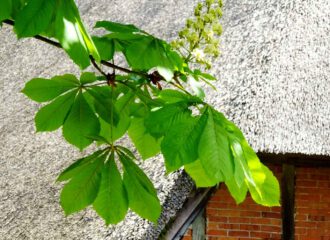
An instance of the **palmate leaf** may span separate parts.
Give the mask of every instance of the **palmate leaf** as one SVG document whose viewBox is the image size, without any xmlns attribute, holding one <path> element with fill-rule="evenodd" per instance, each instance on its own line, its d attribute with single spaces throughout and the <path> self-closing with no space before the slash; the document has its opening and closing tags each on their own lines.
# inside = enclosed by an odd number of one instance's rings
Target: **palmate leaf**
<svg viewBox="0 0 330 240">
<path fill-rule="evenodd" d="M 117 97 L 115 97 L 116 101 L 114 105 L 114 109 L 119 112 L 119 121 L 117 125 L 112 124 L 111 122 L 109 123 L 102 120 L 100 122 L 101 124 L 101 128 L 100 135 L 107 139 L 110 142 L 114 141 L 122 137 L 127 131 L 129 127 L 131 122 L 130 113 L 130 106 L 133 102 L 135 98 L 135 94 L 128 88 L 122 88 L 123 93 Z"/>
<path fill-rule="evenodd" d="M 163 107 L 156 110 L 155 111 L 151 111 L 148 117 L 146 118 L 145 123 L 146 128 L 151 135 L 157 138 L 158 138 L 165 135 L 165 134 L 173 124 L 174 121 L 180 121 L 176 118 L 180 118 L 185 117 L 184 111 L 190 114 L 190 110 L 187 108 L 187 104 L 179 102 L 180 103 L 168 104 L 164 105 Z"/>
<path fill-rule="evenodd" d="M 105 152 L 105 150 L 99 150 L 86 157 L 81 158 L 77 160 L 71 165 L 67 168 L 58 176 L 57 181 L 66 181 L 72 178 L 80 172 L 84 168 L 88 167 L 90 163 L 96 160 L 99 156 Z"/>
<path fill-rule="evenodd" d="M 68 54 L 73 61 L 83 69 L 90 65 L 90 61 L 89 55 L 91 55 L 98 61 L 100 61 L 100 57 L 98 52 L 91 38 L 87 32 L 80 18 L 78 10 L 73 0 L 59 0 L 57 7 L 56 13 L 55 26 L 55 38 L 59 40 L 63 48 Z"/>
<path fill-rule="evenodd" d="M 195 160 L 195 161 L 185 165 L 184 166 L 185 171 L 191 176 L 195 183 L 197 187 L 209 187 L 214 186 L 219 182 L 223 180 L 221 180 L 212 178 L 212 176 L 211 176 L 206 172 L 201 163 L 200 160 Z"/>
<path fill-rule="evenodd" d="M 232 178 L 225 181 L 225 183 L 231 195 L 235 200 L 237 204 L 239 204 L 245 200 L 246 196 L 248 189 L 247 185 L 245 183 L 240 186 L 238 184 L 235 178 L 233 176 Z"/>
<path fill-rule="evenodd" d="M 85 84 L 93 83 L 93 82 L 97 81 L 97 77 L 96 77 L 95 73 L 89 72 L 83 72 L 80 77 L 80 83 L 84 85 Z"/>
<path fill-rule="evenodd" d="M 68 116 L 63 125 L 63 135 L 67 141 L 77 147 L 81 150 L 91 144 L 94 141 L 91 139 L 87 136 L 94 135 L 98 135 L 100 129 L 100 125 L 99 121 L 83 96 L 82 92 L 80 91 L 77 96 L 74 102 L 71 110 Z"/>
<path fill-rule="evenodd" d="M 10 18 L 12 11 L 12 0 L 2 0 L 0 3 L 0 25 L 2 21 L 6 19 Z"/>
<path fill-rule="evenodd" d="M 71 89 L 79 87 L 79 82 L 74 75 L 67 74 L 60 76 L 56 76 L 50 79 L 50 80 L 42 78 L 36 78 L 31 80 L 27 82 L 22 92 L 31 99 L 37 102 L 46 102 L 51 100 L 57 97 L 63 93 Z"/>
<path fill-rule="evenodd" d="M 124 24 L 115 22 L 107 21 L 98 21 L 95 26 L 95 28 L 103 28 L 111 32 L 127 33 L 140 32 L 144 32 L 132 24 Z"/>
<path fill-rule="evenodd" d="M 198 153 L 201 163 L 204 168 L 213 178 L 221 180 L 225 179 L 230 179 L 234 172 L 234 168 L 233 161 L 231 156 L 230 147 L 226 130 L 225 132 L 224 124 L 222 120 L 219 116 L 217 112 L 208 107 L 203 114 L 207 119 L 204 131 L 201 135 L 199 144 L 198 149 Z"/>
<path fill-rule="evenodd" d="M 115 90 L 107 86 L 105 87 L 99 87 L 87 88 L 87 92 L 92 98 L 94 102 L 94 107 L 96 112 L 103 120 L 109 124 L 114 124 L 112 125 L 117 126 L 119 121 L 119 112 L 116 107 L 114 101 L 116 97 L 118 93 L 114 92 L 113 91 Z M 112 93 L 113 95 L 114 93 L 115 98 L 113 99 Z"/>
<path fill-rule="evenodd" d="M 131 67 L 135 69 L 148 70 L 156 66 L 159 72 L 166 80 L 170 81 L 173 77 L 176 70 L 181 70 L 182 66 L 182 62 L 180 56 L 175 52 L 169 49 L 166 43 L 156 38 L 148 36 L 130 45 L 129 46 L 126 51 L 125 54 L 127 61 Z"/>
<path fill-rule="evenodd" d="M 279 184 L 276 178 L 270 170 L 265 166 L 261 163 L 256 154 L 246 141 L 242 141 L 242 146 L 244 153 L 246 159 L 253 179 L 255 184 L 250 183 L 252 182 L 247 182 L 248 187 L 252 197 L 254 201 L 260 204 L 267 206 L 280 206 L 279 201 L 280 195 Z"/>
<path fill-rule="evenodd" d="M 40 109 L 37 113 L 35 117 L 35 122 L 36 128 L 38 132 L 45 131 L 53 131 L 57 129 L 63 125 L 69 112 L 70 111 L 76 96 L 78 90 L 74 90 L 72 91 L 67 93 L 57 98 L 52 102 L 50 104 L 46 105 Z"/>
<path fill-rule="evenodd" d="M 144 118 L 133 118 L 131 121 L 130 127 L 128 130 L 128 134 L 135 146 L 141 156 L 144 160 L 154 156 L 160 152 L 160 145 L 161 139 L 156 139 L 149 134 L 145 126 L 144 122 Z"/>
<path fill-rule="evenodd" d="M 167 172 L 171 172 L 177 169 L 186 164 L 190 163 L 194 161 L 198 158 L 198 149 L 199 139 L 205 127 L 206 122 L 206 118 L 202 116 L 198 118 L 191 116 L 187 111 L 180 113 L 181 117 L 176 117 L 172 124 L 172 125 L 166 134 L 161 144 L 161 149 L 163 154 L 165 158 L 165 164 Z"/>
<path fill-rule="evenodd" d="M 115 224 L 123 220 L 127 212 L 128 208 L 128 202 L 123 182 L 120 173 L 117 168 L 114 158 L 114 154 L 112 153 L 109 158 L 107 162 L 106 162 L 102 171 L 102 177 L 100 186 L 98 194 L 93 204 L 93 207 L 96 211 L 105 221 L 107 225 L 111 224 Z"/>
<path fill-rule="evenodd" d="M 94 201 L 97 196 L 100 184 L 101 178 L 101 174 L 103 167 L 107 154 L 101 154 L 88 163 L 86 167 L 81 168 L 79 172 L 72 176 L 71 180 L 65 185 L 61 193 L 60 202 L 63 209 L 66 215 L 76 212 L 83 209 L 94 202 Z"/>
<path fill-rule="evenodd" d="M 15 20 L 15 30 L 17 34 L 18 38 L 27 37 L 31 37 L 36 35 L 46 30 L 50 24 L 54 13 L 56 4 L 56 0 L 29 0 L 25 6 L 18 14 Z"/>
<path fill-rule="evenodd" d="M 107 61 L 111 60 L 113 58 L 115 50 L 115 42 L 111 39 L 109 39 L 105 37 L 101 37 L 93 36 L 92 39 L 95 45 L 98 50 L 101 59 Z"/>
<path fill-rule="evenodd" d="M 157 193 L 152 183 L 139 167 L 135 164 L 133 160 L 126 155 L 120 152 L 119 158 L 124 168 L 124 185 L 127 192 L 129 206 L 131 209 L 142 217 L 147 219 L 155 223 L 160 215 L 161 210 L 161 206 L 158 198 Z"/>
</svg>

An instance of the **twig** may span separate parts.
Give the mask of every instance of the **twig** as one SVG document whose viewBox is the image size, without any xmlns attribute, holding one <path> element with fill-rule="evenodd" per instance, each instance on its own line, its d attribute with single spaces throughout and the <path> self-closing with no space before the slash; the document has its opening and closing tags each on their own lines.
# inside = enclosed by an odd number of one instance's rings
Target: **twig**
<svg viewBox="0 0 330 240">
<path fill-rule="evenodd" d="M 110 63 L 104 60 L 101 60 L 101 64 L 108 67 L 119 70 L 123 72 L 136 74 L 141 76 L 148 77 L 148 75 L 142 72 L 135 71 Z M 56 47 L 58 48 L 62 48 L 62 47 L 60 43 L 40 35 L 35 35 L 34 38 L 39 40 Z M 7 19 L 8 20 L 4 20 L 3 23 L 13 26 L 14 26 L 15 22 Z M 94 63 L 93 65 L 95 66 Z M 90 57 L 92 57 L 91 55 Z M 92 62 L 93 64 L 93 61 Z"/>
</svg>

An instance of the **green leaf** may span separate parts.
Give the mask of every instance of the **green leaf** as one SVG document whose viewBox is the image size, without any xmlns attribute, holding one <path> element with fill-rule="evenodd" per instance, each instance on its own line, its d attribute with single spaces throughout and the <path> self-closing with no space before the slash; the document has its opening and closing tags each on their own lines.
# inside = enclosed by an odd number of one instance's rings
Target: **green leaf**
<svg viewBox="0 0 330 240">
<path fill-rule="evenodd" d="M 140 29 L 135 26 L 131 24 L 124 24 L 115 22 L 107 21 L 98 21 L 95 26 L 95 28 L 103 28 L 111 32 L 128 33 L 138 32 L 142 32 Z"/>
<path fill-rule="evenodd" d="M 194 70 L 193 74 L 201 77 L 207 80 L 215 80 L 217 79 L 213 76 L 207 73 L 201 72 L 201 71 L 197 69 L 195 70 Z"/>
<path fill-rule="evenodd" d="M 100 118 L 101 128 L 100 135 L 107 139 L 110 143 L 120 138 L 125 134 L 129 127 L 131 122 L 130 115 L 130 105 L 133 101 L 135 96 L 133 92 L 128 89 L 124 89 L 124 91 L 120 97 L 116 100 L 115 104 L 114 109 L 119 112 L 119 120 L 117 125 L 110 126 L 112 125 L 107 122 L 106 122 L 101 119 Z M 116 96 L 115 99 L 117 98 Z"/>
<path fill-rule="evenodd" d="M 62 172 L 58 177 L 56 181 L 66 181 L 74 177 L 75 176 L 85 168 L 90 166 L 89 165 L 94 161 L 97 160 L 100 155 L 104 153 L 105 150 L 99 150 L 88 156 L 77 160 Z"/>
<path fill-rule="evenodd" d="M 91 38 L 87 32 L 80 18 L 78 10 L 73 0 L 59 0 L 57 7 L 55 23 L 55 36 L 59 41 L 64 50 L 65 50 L 73 61 L 83 69 L 90 65 L 90 61 L 89 54 L 91 54 L 95 60 L 100 61 L 100 57 L 96 48 Z"/>
<path fill-rule="evenodd" d="M 204 91 L 202 87 L 202 84 L 195 79 L 194 77 L 189 75 L 188 78 L 188 83 L 198 98 L 199 97 L 200 99 L 204 99 L 205 95 Z"/>
<path fill-rule="evenodd" d="M 6 19 L 10 18 L 12 11 L 12 1 L 10 0 L 1 0 L 0 7 L 0 25 L 2 21 Z"/>
<path fill-rule="evenodd" d="M 31 99 L 37 102 L 46 102 L 51 100 L 57 97 L 63 93 L 74 88 L 79 87 L 79 83 L 77 79 L 76 79 L 74 75 L 66 74 L 67 75 L 53 77 L 52 79 L 36 78 L 31 80 L 27 82 L 22 92 Z"/>
<path fill-rule="evenodd" d="M 133 160 L 137 160 L 135 156 L 129 149 L 122 146 L 117 145 L 116 148 L 118 148 L 120 152 L 124 153 L 126 155 L 131 159 Z"/>
<path fill-rule="evenodd" d="M 256 203 L 261 204 L 267 206 L 279 206 L 280 193 L 279 184 L 276 178 L 273 174 L 267 167 L 262 164 L 256 154 L 244 139 L 242 145 L 245 157 L 247 159 L 248 165 L 252 175 L 255 185 L 251 184 L 251 182 L 247 182 L 249 190 L 253 199 Z"/>
<path fill-rule="evenodd" d="M 180 91 L 171 89 L 165 89 L 159 92 L 158 97 L 167 103 L 175 103 L 179 102 L 194 103 L 202 104 L 203 102 L 201 99 L 195 96 L 191 96 Z"/>
<path fill-rule="evenodd" d="M 113 126 L 112 131 L 113 131 L 112 135 L 114 141 L 120 138 L 125 134 L 129 127 L 131 122 L 130 113 L 130 104 L 134 101 L 135 95 L 132 91 L 127 91 L 123 96 L 116 100 L 115 107 L 119 113 L 119 115 L 120 121 L 119 121 L 117 126 Z"/>
<path fill-rule="evenodd" d="M 154 67 L 158 68 L 160 74 L 167 80 L 171 80 L 173 76 L 175 70 L 179 69 L 183 66 L 178 62 L 176 53 L 170 50 L 166 47 L 166 43 L 158 39 L 149 36 L 142 39 L 130 45 L 125 53 L 127 61 L 131 67 L 135 69 L 148 70 Z"/>
<path fill-rule="evenodd" d="M 129 206 L 131 209 L 142 217 L 147 219 L 155 223 L 159 217 L 161 212 L 161 206 L 158 198 L 157 193 L 152 183 L 139 167 L 129 158 L 123 154 L 119 154 L 119 158 L 124 167 L 124 185 L 128 196 Z"/>
<path fill-rule="evenodd" d="M 99 155 L 95 160 L 90 162 L 87 167 L 82 168 L 81 171 L 73 176 L 71 180 L 65 185 L 61 193 L 60 200 L 61 205 L 66 215 L 79 211 L 83 209 L 94 202 L 98 192 L 100 184 L 102 170 L 106 156 L 106 154 Z"/>
<path fill-rule="evenodd" d="M 189 98 L 188 95 L 185 94 L 179 91 L 171 89 L 165 89 L 161 91 L 160 92 L 158 96 L 158 97 L 163 100 L 167 103 L 185 102 L 188 102 Z"/>
<path fill-rule="evenodd" d="M 230 193 L 235 200 L 237 204 L 239 204 L 245 200 L 247 192 L 248 189 L 246 184 L 245 183 L 240 186 L 237 183 L 235 179 L 236 178 L 227 179 L 225 183 Z"/>
<path fill-rule="evenodd" d="M 231 144 L 231 150 L 233 154 L 234 158 L 235 166 L 234 177 L 236 182 L 239 188 L 243 184 L 245 179 L 247 179 L 251 184 L 255 186 L 255 183 L 253 179 L 249 168 L 247 164 L 241 144 L 236 140 L 233 140 Z"/>
<path fill-rule="evenodd" d="M 29 0 L 25 6 L 18 14 L 15 20 L 15 25 L 14 27 L 17 34 L 18 38 L 27 37 L 31 37 L 36 35 L 46 30 L 50 24 L 53 17 L 54 12 L 56 4 L 56 0 Z"/>
<path fill-rule="evenodd" d="M 77 94 L 77 90 L 75 90 L 57 98 L 52 102 L 50 104 L 46 105 L 40 109 L 37 113 L 35 117 L 35 120 L 36 128 L 38 132 L 43 131 L 53 131 L 57 129 L 62 126 L 74 102 L 76 94 Z"/>
<path fill-rule="evenodd" d="M 86 136 L 93 135 L 98 135 L 100 128 L 100 124 L 97 118 L 92 110 L 84 98 L 82 93 L 80 91 L 77 97 L 67 118 L 63 126 L 63 135 L 67 141 L 77 147 L 81 150 L 91 144 L 94 141 L 88 138 Z"/>
<path fill-rule="evenodd" d="M 83 84 L 93 83 L 93 82 L 97 81 L 97 77 L 96 77 L 95 73 L 89 72 L 83 72 L 80 77 L 80 82 Z"/>
<path fill-rule="evenodd" d="M 190 111 L 187 107 L 187 104 L 181 103 L 176 103 L 172 104 L 168 104 L 161 108 L 154 111 L 150 112 L 149 116 L 146 118 L 145 123 L 146 128 L 151 135 L 157 138 L 163 136 L 169 129 L 173 124 L 174 121 L 178 121 L 177 117 L 178 118 L 182 118 L 186 115 L 182 113 L 190 113 Z"/>
<path fill-rule="evenodd" d="M 161 149 L 163 154 L 165 158 L 165 164 L 167 172 L 171 172 L 177 170 L 182 166 L 189 163 L 194 162 L 198 157 L 198 146 L 200 137 L 205 127 L 206 122 L 207 118 L 204 116 L 197 118 L 193 117 L 187 112 L 182 112 L 182 117 L 178 117 L 173 121 L 171 126 L 164 138 L 161 144 Z"/>
<path fill-rule="evenodd" d="M 156 139 L 149 134 L 148 133 L 146 128 L 145 127 L 143 118 L 133 118 L 131 121 L 130 127 L 128 130 L 128 134 L 131 139 L 133 142 L 140 155 L 141 155 L 144 160 L 154 156 L 160 152 L 160 145 L 161 139 Z"/>
<path fill-rule="evenodd" d="M 111 224 L 115 224 L 123 220 L 125 216 L 128 209 L 128 201 L 126 193 L 122 179 L 120 174 L 117 168 L 113 154 L 111 154 L 102 171 L 102 178 L 98 194 L 93 204 L 93 207 L 96 211 L 105 221 L 107 225 Z"/>
<path fill-rule="evenodd" d="M 115 49 L 115 44 L 113 40 L 105 37 L 101 37 L 93 36 L 92 39 L 93 40 L 95 45 L 98 50 L 101 59 L 107 61 L 112 60 L 114 55 Z"/>
<path fill-rule="evenodd" d="M 228 138 L 227 133 L 224 127 L 224 123 L 221 117 L 218 112 L 208 107 L 203 114 L 207 119 L 204 131 L 201 135 L 198 150 L 201 163 L 208 174 L 213 178 L 221 180 L 225 179 L 225 180 L 229 179 L 233 176 L 234 172 L 233 160 L 232 160 Z"/>
<path fill-rule="evenodd" d="M 12 19 L 16 19 L 16 18 L 18 14 L 24 7 L 27 1 L 28 0 L 8 0 L 11 1 L 12 5 L 11 17 Z"/>
<path fill-rule="evenodd" d="M 220 181 L 217 179 L 215 179 L 206 172 L 201 163 L 199 159 L 195 161 L 185 165 L 184 166 L 185 171 L 187 172 L 194 181 L 197 187 L 210 187 L 215 185 Z"/>
<path fill-rule="evenodd" d="M 109 124 L 114 124 L 114 126 L 118 125 L 119 121 L 119 114 L 114 102 L 112 94 L 117 94 L 111 91 L 115 91 L 114 90 L 108 86 L 104 87 L 97 87 L 89 88 L 87 89 L 87 93 L 92 97 L 94 101 L 94 105 L 96 113 L 105 121 Z"/>
</svg>

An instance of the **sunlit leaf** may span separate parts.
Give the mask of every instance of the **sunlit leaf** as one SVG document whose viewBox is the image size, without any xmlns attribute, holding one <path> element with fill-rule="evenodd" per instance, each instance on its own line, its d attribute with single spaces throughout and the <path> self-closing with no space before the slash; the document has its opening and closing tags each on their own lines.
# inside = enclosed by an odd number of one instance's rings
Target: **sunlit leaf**
<svg viewBox="0 0 330 240">
<path fill-rule="evenodd" d="M 22 92 L 31 99 L 38 102 L 46 102 L 51 100 L 57 97 L 63 93 L 71 89 L 79 87 L 79 83 L 74 75 L 66 74 L 67 75 L 53 77 L 52 79 L 36 78 L 31 80 L 27 82 Z"/>
<path fill-rule="evenodd" d="M 177 169 L 186 164 L 188 164 L 194 161 L 198 158 L 198 150 L 199 140 L 202 133 L 205 127 L 206 122 L 207 118 L 204 116 L 197 118 L 192 116 L 186 112 L 181 112 L 182 116 L 177 118 L 173 121 L 171 126 L 165 136 L 161 144 L 161 149 L 163 154 L 165 158 L 165 164 L 167 172 L 171 172 Z"/>
<path fill-rule="evenodd" d="M 90 54 L 98 61 L 101 59 L 96 48 L 91 38 L 87 32 L 80 18 L 79 13 L 75 4 L 73 0 L 60 0 L 57 6 L 55 25 L 55 36 L 59 41 L 64 49 L 68 54 L 73 61 L 83 69 L 90 65 L 90 60 L 89 56 Z"/>
<path fill-rule="evenodd" d="M 172 126 L 173 122 L 178 120 L 177 118 L 185 117 L 184 116 L 183 112 L 187 112 L 191 111 L 187 109 L 187 105 L 184 103 L 175 103 L 173 104 L 168 104 L 161 108 L 151 112 L 147 118 L 146 117 L 145 124 L 146 128 L 151 135 L 155 137 L 159 137 L 164 135 L 169 129 Z"/>
<path fill-rule="evenodd" d="M 203 115 L 207 116 L 207 121 L 203 133 L 201 134 L 200 141 L 198 149 L 199 154 L 199 158 L 206 172 L 216 179 L 224 179 L 226 180 L 231 178 L 234 172 L 233 160 L 231 156 L 230 147 L 228 139 L 227 134 L 223 125 L 223 122 L 216 111 L 211 109 L 212 108 L 207 108 Z"/>
<path fill-rule="evenodd" d="M 239 203 L 243 202 L 246 197 L 247 191 L 248 189 L 246 184 L 245 183 L 240 185 L 240 186 L 238 185 L 236 180 L 233 178 L 226 180 L 225 183 L 230 193 L 235 200 L 237 204 L 241 204 Z"/>
<path fill-rule="evenodd" d="M 224 180 L 222 179 L 215 179 L 206 172 L 201 163 L 199 159 L 195 161 L 185 165 L 184 166 L 185 171 L 189 174 L 194 181 L 197 187 L 210 187 L 215 185 L 219 182 Z"/>
</svg>

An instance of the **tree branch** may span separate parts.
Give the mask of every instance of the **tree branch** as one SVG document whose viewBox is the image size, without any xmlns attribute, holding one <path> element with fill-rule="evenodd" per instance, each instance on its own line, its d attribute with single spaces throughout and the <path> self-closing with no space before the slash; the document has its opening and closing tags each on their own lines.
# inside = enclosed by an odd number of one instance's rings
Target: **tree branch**
<svg viewBox="0 0 330 240">
<path fill-rule="evenodd" d="M 133 73 L 141 76 L 148 77 L 148 74 L 146 74 L 142 72 L 134 71 L 111 63 L 104 60 L 101 60 L 101 64 L 108 67 L 127 73 Z M 39 40 L 56 47 L 58 48 L 62 48 L 61 44 L 60 43 L 40 35 L 38 35 L 34 36 L 34 38 Z M 8 25 L 14 26 L 15 22 L 11 20 L 5 20 L 2 22 Z M 95 66 L 93 62 L 92 60 L 92 64 Z M 91 55 L 90 57 L 92 59 L 93 59 Z"/>
</svg>

